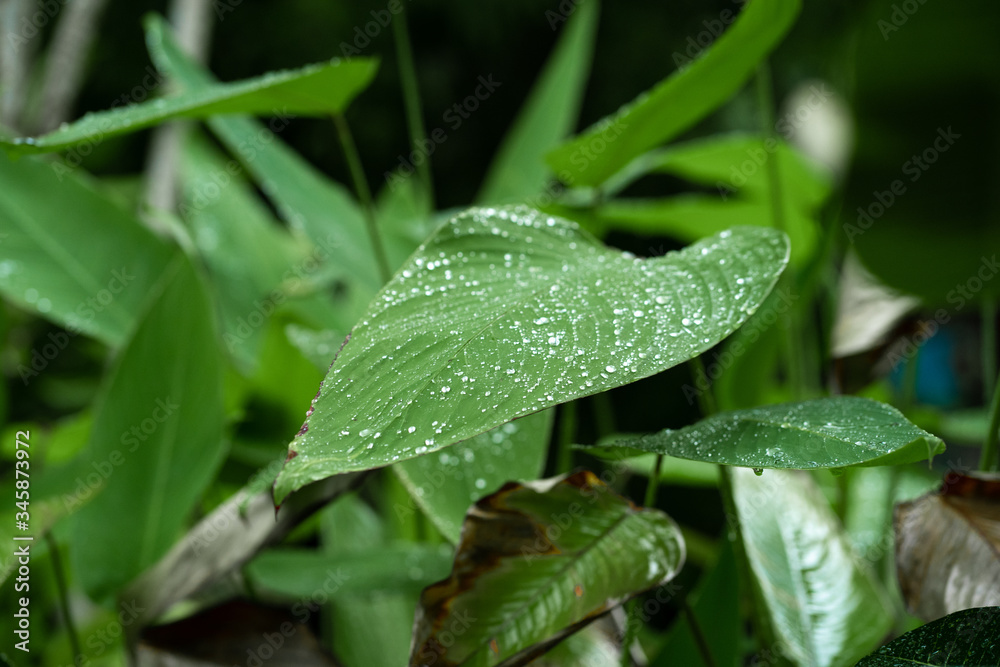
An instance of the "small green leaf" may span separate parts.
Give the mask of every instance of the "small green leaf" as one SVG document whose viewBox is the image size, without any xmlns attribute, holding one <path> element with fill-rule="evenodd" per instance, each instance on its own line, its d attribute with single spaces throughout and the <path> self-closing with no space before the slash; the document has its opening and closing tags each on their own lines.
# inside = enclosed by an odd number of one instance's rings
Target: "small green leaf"
<svg viewBox="0 0 1000 667">
<path fill-rule="evenodd" d="M 604 246 L 570 222 L 521 207 L 471 210 L 456 217 L 423 244 L 369 306 L 325 379 L 303 432 L 290 444 L 290 457 L 276 483 L 276 501 L 311 481 L 349 470 L 364 470 L 419 456 L 471 437 L 526 414 L 638 380 L 690 359 L 732 333 L 763 301 L 787 262 L 788 246 L 783 233 L 763 228 L 737 228 L 660 258 L 639 259 Z"/>
<path fill-rule="evenodd" d="M 369 594 L 417 590 L 446 575 L 452 556 L 451 546 L 402 543 L 382 545 L 368 549 L 356 549 L 335 554 L 299 549 L 277 549 L 263 552 L 246 566 L 246 574 L 256 587 L 294 598 L 311 597 L 317 593 L 319 582 L 330 579 L 330 594 L 347 595 L 358 593 Z"/>
<path fill-rule="evenodd" d="M 451 576 L 423 591 L 415 623 L 410 666 L 435 664 L 448 666 L 523 665 L 598 616 L 632 596 L 674 578 L 684 562 L 684 545 L 678 527 L 666 514 L 654 509 L 641 509 L 617 495 L 592 474 L 584 471 L 570 476 L 520 485 L 512 483 L 478 502 L 467 516 Z"/>
<path fill-rule="evenodd" d="M 229 174 L 225 159 L 199 135 L 192 133 L 183 146 L 180 163 L 181 213 L 190 229 L 194 243 L 208 266 L 217 295 L 222 318 L 222 337 L 226 348 L 244 371 L 250 372 L 256 365 L 263 327 L 260 318 L 268 318 L 288 297 L 281 289 L 283 280 L 295 277 L 294 267 L 306 257 L 305 249 L 275 221 L 241 174 Z"/>
<path fill-rule="evenodd" d="M 933 665 L 937 667 L 999 667 L 1000 661 L 1000 607 L 984 607 L 959 611 L 920 627 L 905 634 L 858 662 L 856 667 L 912 667 L 920 665 Z"/>
<path fill-rule="evenodd" d="M 343 60 L 336 58 L 328 62 L 311 65 L 299 69 L 274 72 L 240 82 L 220 83 L 201 90 L 188 90 L 182 93 L 137 104 L 132 104 L 90 114 L 49 134 L 33 138 L 0 138 L 0 145 L 12 153 L 22 154 L 60 151 L 84 144 L 94 144 L 115 136 L 133 132 L 177 118 L 203 118 L 224 114 L 326 116 L 343 111 L 354 97 L 370 84 L 378 68 L 378 60 L 370 58 Z"/>
<path fill-rule="evenodd" d="M 0 153 L 0 228 L 0 291 L 13 302 L 76 332 L 88 334 L 111 346 L 119 346 L 134 328 L 137 312 L 170 261 L 172 249 L 136 220 L 96 190 L 93 183 L 58 163 L 46 163 L 30 157 L 14 162 Z M 25 372 L 32 376 L 35 370 L 25 366 Z"/>
<path fill-rule="evenodd" d="M 79 582 L 95 600 L 113 593 L 153 563 L 170 548 L 224 457 L 222 373 L 213 313 L 202 282 L 187 257 L 180 257 L 164 277 L 165 285 L 151 295 L 153 302 L 119 358 L 95 414 L 91 439 L 80 464 L 90 472 L 92 465 L 106 480 L 104 489 L 72 518 L 72 559 Z"/>
<path fill-rule="evenodd" d="M 922 460 L 945 450 L 943 441 L 912 424 L 895 408 L 873 400 L 849 396 L 838 396 L 802 402 L 768 406 L 718 414 L 679 430 L 666 430 L 657 434 L 623 442 L 623 446 L 675 457 L 741 467 L 803 469 L 890 465 Z"/>
<path fill-rule="evenodd" d="M 396 464 L 393 468 L 418 504 L 447 539 L 454 543 L 458 543 L 462 523 L 469 506 L 510 480 L 532 480 L 539 477 L 545 464 L 552 424 L 553 410 L 546 410 L 522 418 L 446 448 L 435 455 L 418 457 Z"/>
<path fill-rule="evenodd" d="M 270 198 L 281 216 L 293 230 L 304 233 L 316 247 L 310 262 L 297 266 L 296 278 L 307 278 L 315 272 L 306 268 L 321 264 L 349 286 L 362 292 L 364 302 L 381 286 L 373 251 L 361 210 L 348 191 L 338 183 L 330 180 L 285 144 L 277 135 L 289 122 L 285 118 L 266 126 L 246 117 L 228 115 L 209 118 L 208 125 Z M 175 79 L 187 90 L 197 92 L 212 89 L 215 85 L 213 77 L 182 52 L 162 18 L 154 15 L 146 20 L 147 44 L 151 57 L 159 69 Z"/>
<path fill-rule="evenodd" d="M 816 484 L 805 472 L 770 471 L 760 477 L 745 469 L 733 469 L 731 477 L 735 507 L 746 554 L 754 579 L 759 602 L 766 611 L 776 640 L 782 643 L 784 655 L 795 664 L 817 667 L 847 667 L 877 645 L 892 626 L 892 613 L 885 594 L 866 567 L 860 566 L 845 533 Z"/>
<path fill-rule="evenodd" d="M 550 153 L 547 158 L 549 164 L 562 179 L 564 171 L 570 183 L 576 186 L 597 186 L 641 154 L 663 143 L 689 128 L 734 95 L 754 72 L 757 65 L 775 48 L 794 21 L 800 9 L 800 0 L 755 0 L 745 6 L 737 19 L 705 53 L 687 67 L 678 71 L 632 102 Z"/>
<path fill-rule="evenodd" d="M 479 203 L 490 204 L 522 202 L 541 191 L 551 173 L 544 161 L 545 154 L 567 136 L 575 127 L 591 62 L 600 8 L 596 0 L 576 5 L 553 53 L 541 73 L 527 100 L 496 154 L 477 199 Z"/>
</svg>

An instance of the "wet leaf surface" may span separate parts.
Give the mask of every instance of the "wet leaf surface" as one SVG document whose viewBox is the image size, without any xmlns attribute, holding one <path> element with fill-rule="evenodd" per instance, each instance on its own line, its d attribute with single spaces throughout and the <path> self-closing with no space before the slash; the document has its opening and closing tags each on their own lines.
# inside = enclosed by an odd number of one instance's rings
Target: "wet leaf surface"
<svg viewBox="0 0 1000 667">
<path fill-rule="evenodd" d="M 276 483 L 276 501 L 307 482 L 342 472 L 374 468 L 425 454 L 554 405 L 638 380 L 692 358 L 734 331 L 763 301 L 787 262 L 788 246 L 783 233 L 763 228 L 736 228 L 659 258 L 641 259 L 606 247 L 571 222 L 522 207 L 472 209 L 455 217 L 419 248 L 370 305 L 328 373 L 300 435 L 290 444 L 289 459 Z"/>
<path fill-rule="evenodd" d="M 690 426 L 619 443 L 623 446 L 675 457 L 741 467 L 798 469 L 839 468 L 854 466 L 892 465 L 922 460 L 944 450 L 944 442 L 912 424 L 895 408 L 873 400 L 848 396 L 828 398 L 721 413 Z"/>
<path fill-rule="evenodd" d="M 957 612 L 908 632 L 857 663 L 857 667 L 910 667 L 922 665 L 933 665 L 937 667 L 1000 667 L 1000 607 L 986 607 L 966 610 Z"/>
<path fill-rule="evenodd" d="M 684 563 L 685 551 L 679 529 L 670 518 L 658 510 L 639 508 L 610 490 L 591 473 L 583 471 L 570 476 L 523 484 L 509 484 L 476 504 L 467 515 L 451 576 L 423 591 L 415 625 L 410 665 L 501 665 L 508 666 L 526 664 L 565 637 L 633 595 L 672 579 Z"/>
<path fill-rule="evenodd" d="M 954 612 L 975 607 L 1000 606 L 1000 476 L 968 476 L 952 473 L 938 492 L 925 495 L 915 500 L 897 505 L 894 520 L 896 539 L 896 556 L 897 572 L 904 598 L 913 613 L 926 620 L 934 620 Z"/>
<path fill-rule="evenodd" d="M 850 666 L 880 642 L 892 626 L 892 617 L 886 596 L 867 567 L 859 564 L 845 532 L 814 481 L 805 472 L 769 471 L 759 478 L 748 469 L 732 469 L 733 495 L 746 552 L 760 602 L 766 608 L 776 640 L 781 642 L 784 654 L 796 664 L 818 667 Z"/>
</svg>

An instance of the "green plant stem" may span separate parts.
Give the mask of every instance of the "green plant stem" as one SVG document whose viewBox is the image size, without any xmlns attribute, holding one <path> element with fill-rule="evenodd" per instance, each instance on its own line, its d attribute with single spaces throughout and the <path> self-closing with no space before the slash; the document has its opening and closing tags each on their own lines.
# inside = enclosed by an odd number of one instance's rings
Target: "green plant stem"
<svg viewBox="0 0 1000 667">
<path fill-rule="evenodd" d="M 703 363 L 699 355 L 689 361 L 691 368 L 692 375 L 696 382 L 696 387 L 698 378 L 703 379 L 706 386 L 705 390 L 698 392 L 698 397 L 699 407 L 702 413 L 703 417 L 709 417 L 717 412 L 717 405 L 711 385 Z"/>
<path fill-rule="evenodd" d="M 655 505 L 660 476 L 664 457 L 662 454 L 657 454 L 653 470 L 648 480 L 646 490 L 644 502 L 644 507 L 651 507 Z"/>
<path fill-rule="evenodd" d="M 407 123 L 413 149 L 419 151 L 422 146 L 428 146 L 423 118 L 413 54 L 408 31 L 404 6 L 400 4 L 400 12 L 392 21 L 394 38 L 397 52 L 397 57 L 404 97 Z M 425 155 L 423 160 L 415 167 L 428 198 L 430 211 L 434 209 L 433 183 L 429 155 Z"/>
<path fill-rule="evenodd" d="M 990 411 L 990 420 L 986 440 L 982 452 L 979 468 L 983 471 L 997 471 L 998 455 L 998 431 L 1000 431 L 1000 377 L 994 384 L 994 389 Z"/>
<path fill-rule="evenodd" d="M 371 193 L 352 134 L 346 120 L 342 114 L 334 114 L 333 118 L 350 171 L 356 193 L 362 205 L 370 238 L 381 278 L 384 283 L 389 281 L 392 274 L 382 239 L 379 231 Z"/>
<path fill-rule="evenodd" d="M 621 645 L 621 667 L 632 667 L 633 663 L 631 655 L 631 648 L 637 636 L 639 623 L 635 612 L 638 608 L 639 601 L 637 597 L 629 600 L 625 606 L 624 632 Z"/>
<path fill-rule="evenodd" d="M 693 609 L 685 597 L 682 603 L 683 611 L 691 629 L 692 635 L 700 653 L 703 661 L 707 667 L 716 667 L 717 664 L 713 657 L 708 643 Z"/>
<path fill-rule="evenodd" d="M 577 410 L 575 401 L 571 401 L 562 405 L 560 413 L 559 441 L 557 447 L 556 473 L 561 474 L 569 472 L 573 464 L 573 455 L 572 446 L 576 433 L 576 426 Z"/>
<path fill-rule="evenodd" d="M 993 392 L 994 379 L 997 375 L 996 337 L 997 304 L 995 299 L 991 297 L 986 297 L 981 304 L 981 323 L 983 394 L 984 403 L 988 401 Z"/>
<path fill-rule="evenodd" d="M 803 345 L 802 327 L 795 309 L 791 308 L 787 313 L 785 343 L 782 347 L 788 379 L 795 398 L 802 398 L 807 391 L 805 353 Z M 766 59 L 757 67 L 756 80 L 757 103 L 763 142 L 778 142 L 774 133 L 775 121 L 771 69 Z M 789 228 L 785 218 L 783 188 L 779 166 L 780 156 L 775 143 L 775 149 L 768 152 L 765 145 L 766 159 L 765 163 L 771 207 L 772 223 L 775 228 L 787 233 Z M 785 270 L 788 284 L 797 285 L 794 267 L 790 264 Z"/>
<path fill-rule="evenodd" d="M 57 589 L 58 602 L 74 656 L 82 656 L 83 654 L 68 602 L 68 588 L 65 580 L 61 557 L 56 540 L 52 537 L 51 533 L 46 533 L 45 539 L 50 551 Z"/>
</svg>

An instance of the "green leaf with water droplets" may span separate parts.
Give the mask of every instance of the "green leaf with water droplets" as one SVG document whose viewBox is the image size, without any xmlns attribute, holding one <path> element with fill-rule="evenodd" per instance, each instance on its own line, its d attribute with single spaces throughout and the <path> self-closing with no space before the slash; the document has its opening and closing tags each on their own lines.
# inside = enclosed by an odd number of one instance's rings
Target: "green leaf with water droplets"
<svg viewBox="0 0 1000 667">
<path fill-rule="evenodd" d="M 856 667 L 912 667 L 916 665 L 933 665 L 937 667 L 1000 667 L 1000 607 L 983 607 L 959 611 L 910 631 L 858 662 Z"/>
<path fill-rule="evenodd" d="M 745 469 L 733 469 L 731 475 L 734 504 L 747 559 L 753 577 L 754 593 L 781 653 L 794 664 L 812 667 L 847 667 L 877 645 L 892 627 L 892 614 L 889 599 L 867 566 L 854 552 L 842 527 L 816 483 L 804 472 L 770 471 L 760 477 Z"/>
<path fill-rule="evenodd" d="M 616 445 L 687 459 L 741 467 L 759 468 L 811 469 L 890 465 L 919 461 L 944 451 L 944 441 L 912 424 L 895 408 L 873 400 L 849 396 L 838 396 L 802 402 L 783 404 L 717 414 L 690 426 L 622 442 Z"/>
<path fill-rule="evenodd" d="M 42 153 L 64 150 L 81 145 L 92 146 L 114 136 L 137 131 L 177 118 L 193 118 L 200 119 L 223 114 L 245 114 L 275 116 L 326 116 L 343 111 L 354 97 L 366 88 L 373 79 L 378 67 L 378 59 L 362 58 L 347 60 L 336 58 L 328 62 L 315 64 L 293 70 L 270 72 L 259 77 L 231 83 L 220 83 L 202 90 L 191 90 L 150 101 L 122 106 L 90 114 L 43 136 L 32 138 L 8 138 L 0 136 L 0 146 L 15 154 Z"/>
<path fill-rule="evenodd" d="M 656 509 L 638 507 L 613 492 L 593 474 L 583 470 L 572 475 L 522 484 L 511 483 L 481 500 L 467 513 L 451 576 L 423 590 L 417 612 L 410 661 L 410 666 L 473 667 L 524 665 L 605 612 L 634 595 L 672 580 L 685 561 L 685 546 L 679 529 L 670 517 Z"/>
<path fill-rule="evenodd" d="M 421 455 L 475 436 L 508 421 L 579 397 L 594 394 L 653 375 L 696 356 L 733 332 L 763 302 L 788 260 L 788 243 L 782 232 L 756 227 L 736 228 L 659 258 L 641 259 L 607 247 L 572 223 L 521 206 L 496 209 L 471 209 L 448 222 L 423 244 L 373 300 L 326 376 L 303 430 L 290 445 L 289 458 L 275 485 L 276 501 L 309 482 L 342 472 L 374 468 Z"/>
</svg>

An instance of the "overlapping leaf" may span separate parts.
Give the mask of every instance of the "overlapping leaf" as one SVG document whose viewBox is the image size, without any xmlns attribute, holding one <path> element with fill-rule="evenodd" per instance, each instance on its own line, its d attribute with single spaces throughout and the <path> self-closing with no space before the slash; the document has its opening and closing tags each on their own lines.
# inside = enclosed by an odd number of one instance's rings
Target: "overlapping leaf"
<svg viewBox="0 0 1000 667">
<path fill-rule="evenodd" d="M 797 403 L 782 404 L 718 414 L 679 430 L 670 430 L 620 443 L 625 446 L 675 457 L 741 467 L 802 469 L 887 465 L 920 461 L 944 450 L 944 442 L 912 424 L 894 407 L 869 399 L 847 396 L 838 396 Z"/>
<path fill-rule="evenodd" d="M 699 354 L 735 330 L 764 300 L 787 261 L 788 245 L 782 233 L 764 228 L 737 228 L 663 257 L 640 259 L 605 247 L 573 223 L 522 207 L 469 210 L 446 224 L 413 255 L 370 305 L 327 375 L 305 426 L 290 446 L 289 459 L 276 483 L 276 501 L 309 482 L 349 470 L 362 470 L 412 458 L 468 438 L 517 418 L 581 396 L 593 394 L 657 373 Z"/>
<path fill-rule="evenodd" d="M 193 506 L 213 476 L 224 455 L 221 366 L 214 317 L 202 282 L 187 259 L 182 257 L 172 265 L 161 293 L 151 295 L 155 300 L 122 353 L 95 416 L 90 443 L 83 456 L 85 466 L 93 465 L 107 481 L 101 493 L 72 517 L 73 550 L 71 554 L 79 580 L 90 595 L 98 599 L 116 591 L 165 553 L 175 540 Z"/>
<path fill-rule="evenodd" d="M 601 614 L 635 594 L 672 579 L 683 564 L 685 552 L 679 529 L 669 517 L 656 509 L 640 509 L 614 493 L 588 471 L 569 476 L 520 485 L 512 483 L 478 502 L 468 513 L 451 576 L 423 591 L 415 625 L 410 666 L 438 665 L 447 666 L 523 665 Z"/>
<path fill-rule="evenodd" d="M 328 62 L 291 70 L 272 72 L 256 78 L 234 83 L 222 83 L 200 90 L 191 90 L 167 97 L 89 114 L 77 121 L 38 138 L 0 138 L 0 145 L 13 153 L 39 153 L 63 150 L 82 144 L 92 144 L 114 136 L 143 129 L 176 118 L 202 118 L 222 114 L 279 115 L 309 115 L 320 116 L 343 111 L 352 99 L 371 82 L 377 70 L 378 62 L 370 57 L 350 60 L 334 59 Z"/>
<path fill-rule="evenodd" d="M 566 172 L 571 183 L 578 186 L 596 186 L 627 165 L 632 159 L 676 136 L 712 111 L 737 92 L 753 73 L 757 65 L 776 46 L 792 24 L 800 9 L 799 0 L 755 0 L 745 6 L 737 19 L 702 56 L 613 114 L 550 153 L 547 162 L 560 175 Z"/>
<path fill-rule="evenodd" d="M 417 503 L 446 538 L 454 543 L 459 541 L 462 522 L 469 506 L 482 497 L 494 491 L 507 481 L 536 479 L 541 475 L 547 455 L 553 416 L 553 410 L 545 410 L 503 425 L 464 442 L 458 443 L 442 450 L 436 455 L 419 457 L 397 464 L 394 469 Z"/>
<path fill-rule="evenodd" d="M 207 124 L 257 182 L 292 229 L 303 232 L 317 248 L 313 262 L 324 262 L 324 268 L 363 293 L 365 300 L 381 286 L 371 244 L 360 208 L 343 186 L 327 178 L 283 142 L 276 134 L 288 124 L 285 118 L 266 126 L 246 117 L 227 115 L 210 118 Z M 199 92 L 213 89 L 217 84 L 211 74 L 192 61 L 179 47 L 164 20 L 156 15 L 146 20 L 146 39 L 151 58 L 159 69 L 174 79 L 187 90 Z"/>
<path fill-rule="evenodd" d="M 884 594 L 868 570 L 859 565 L 843 530 L 815 483 L 804 473 L 769 471 L 759 478 L 746 469 L 732 469 L 732 485 L 735 505 L 746 553 L 759 595 L 769 617 L 776 639 L 782 642 L 785 655 L 796 664 L 818 667 L 847 667 L 878 644 L 891 627 L 892 617 Z"/>
<path fill-rule="evenodd" d="M 123 342 L 135 325 L 136 314 L 168 263 L 172 253 L 170 247 L 96 190 L 93 184 L 58 163 L 47 164 L 32 157 L 13 162 L 5 155 L 0 155 L 0 229 L 0 291 L 14 302 L 64 326 L 72 332 L 82 332 L 115 347 Z M 29 374 L 45 368 L 26 368 Z"/>
</svg>

